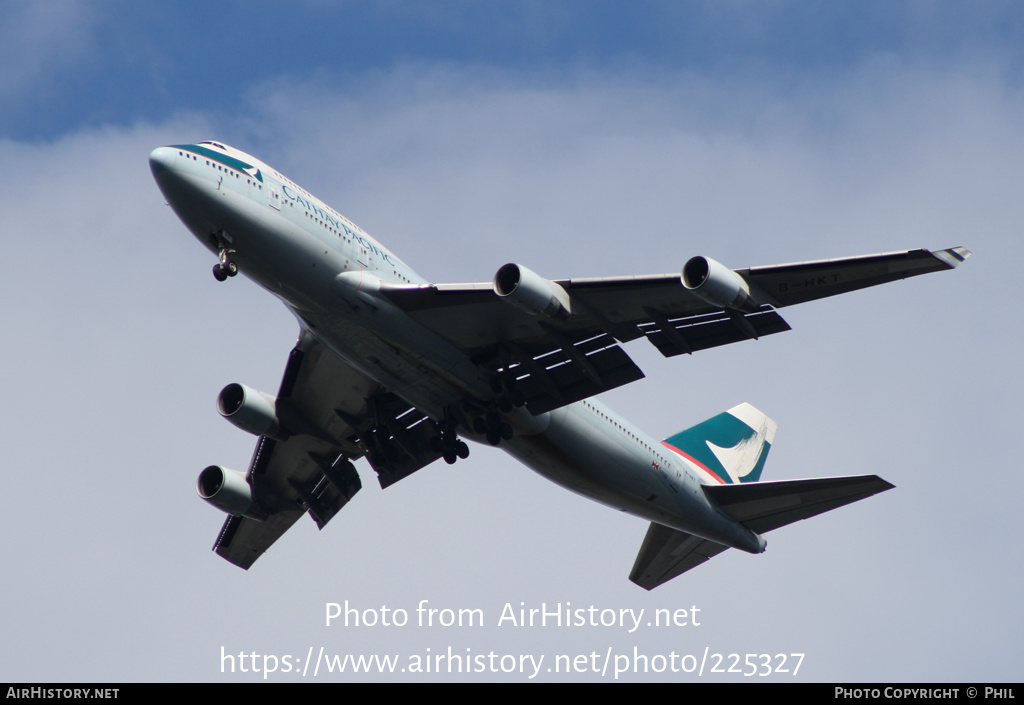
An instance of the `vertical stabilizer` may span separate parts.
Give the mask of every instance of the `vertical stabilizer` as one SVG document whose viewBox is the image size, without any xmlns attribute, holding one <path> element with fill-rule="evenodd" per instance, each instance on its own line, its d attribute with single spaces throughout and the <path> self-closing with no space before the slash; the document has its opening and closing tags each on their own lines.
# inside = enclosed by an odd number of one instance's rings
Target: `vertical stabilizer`
<svg viewBox="0 0 1024 705">
<path fill-rule="evenodd" d="M 750 404 L 744 403 L 664 440 L 662 444 L 695 466 L 709 483 L 728 484 L 758 481 L 777 429 L 777 424 Z"/>
</svg>

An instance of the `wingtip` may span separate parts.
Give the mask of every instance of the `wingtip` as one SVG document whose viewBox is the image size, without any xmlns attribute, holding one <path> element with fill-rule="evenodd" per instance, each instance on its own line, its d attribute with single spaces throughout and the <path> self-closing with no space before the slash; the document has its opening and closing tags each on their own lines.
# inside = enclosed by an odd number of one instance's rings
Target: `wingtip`
<svg viewBox="0 0 1024 705">
<path fill-rule="evenodd" d="M 936 251 L 932 253 L 935 257 L 941 260 L 951 268 L 955 268 L 973 253 L 961 246 Z"/>
</svg>

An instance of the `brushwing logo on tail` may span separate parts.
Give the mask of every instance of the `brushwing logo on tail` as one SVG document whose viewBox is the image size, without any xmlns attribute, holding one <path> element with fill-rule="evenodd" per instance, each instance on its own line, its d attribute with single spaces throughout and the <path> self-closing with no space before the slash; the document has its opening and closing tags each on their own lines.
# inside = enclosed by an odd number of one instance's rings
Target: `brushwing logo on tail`
<svg viewBox="0 0 1024 705">
<path fill-rule="evenodd" d="M 758 481 L 777 429 L 777 424 L 751 405 L 744 403 L 733 408 L 663 441 L 664 445 L 694 464 L 708 475 L 712 481 L 723 484 Z"/>
</svg>

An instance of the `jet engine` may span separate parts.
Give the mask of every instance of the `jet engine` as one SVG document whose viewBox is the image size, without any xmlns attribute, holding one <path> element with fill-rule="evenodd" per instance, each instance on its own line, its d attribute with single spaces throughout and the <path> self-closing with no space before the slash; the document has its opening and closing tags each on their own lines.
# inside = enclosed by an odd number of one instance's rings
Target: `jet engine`
<svg viewBox="0 0 1024 705">
<path fill-rule="evenodd" d="M 217 400 L 217 410 L 226 419 L 239 428 L 255 435 L 275 437 L 282 433 L 281 425 L 277 415 L 276 398 L 238 383 L 233 383 L 226 386 L 219 394 Z"/>
<path fill-rule="evenodd" d="M 533 315 L 542 315 L 546 317 L 566 316 L 571 313 L 569 294 L 559 284 L 543 278 L 527 268 L 512 262 L 501 267 L 493 279 L 493 288 L 496 294 L 504 300 Z"/>
<path fill-rule="evenodd" d="M 231 515 L 244 516 L 261 521 L 266 517 L 266 513 L 253 499 L 251 486 L 247 481 L 244 473 L 226 469 L 220 466 L 212 465 L 204 469 L 200 474 L 197 481 L 197 491 L 200 497 L 219 509 Z"/>
<path fill-rule="evenodd" d="M 683 286 L 708 303 L 719 308 L 741 309 L 751 311 L 758 307 L 751 295 L 748 283 L 739 275 L 713 259 L 701 256 L 696 256 L 687 261 L 682 270 L 681 279 Z"/>
</svg>

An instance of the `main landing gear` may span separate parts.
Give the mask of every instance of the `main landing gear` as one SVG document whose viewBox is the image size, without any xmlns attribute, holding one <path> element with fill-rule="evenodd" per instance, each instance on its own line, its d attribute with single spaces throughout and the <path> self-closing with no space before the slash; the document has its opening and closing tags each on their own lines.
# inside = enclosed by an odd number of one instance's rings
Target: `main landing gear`
<svg viewBox="0 0 1024 705">
<path fill-rule="evenodd" d="M 432 422 L 436 433 L 431 440 L 431 448 L 436 452 L 440 452 L 446 463 L 453 464 L 459 459 L 466 459 L 469 455 L 469 446 L 457 436 L 456 429 L 458 424 L 457 415 L 452 409 L 446 409 L 444 421 L 437 423 Z"/>
<path fill-rule="evenodd" d="M 487 440 L 490 445 L 495 446 L 499 445 L 502 440 L 510 440 L 513 436 L 513 428 L 507 423 L 503 422 L 497 412 L 491 411 L 481 417 L 477 417 L 474 421 L 474 431 L 479 434 L 485 435 Z"/>
<path fill-rule="evenodd" d="M 490 386 L 496 395 L 495 402 L 497 408 L 506 413 L 511 411 L 513 407 L 520 407 L 526 404 L 526 398 L 516 385 L 516 374 L 506 369 L 494 373 L 490 380 Z M 487 422 L 490 426 L 490 418 Z M 503 432 L 501 437 L 505 437 Z"/>
<path fill-rule="evenodd" d="M 484 417 L 477 417 L 473 423 L 473 428 L 476 433 L 485 436 L 490 445 L 497 446 L 504 440 L 509 440 L 514 436 L 512 427 L 501 420 L 497 413 L 491 412 Z M 469 447 L 464 441 L 458 438 L 454 429 L 442 429 L 439 434 L 433 438 L 432 444 L 435 451 L 440 451 L 445 461 L 449 464 L 454 464 L 457 459 L 466 459 L 469 454 Z"/>
<path fill-rule="evenodd" d="M 469 455 L 469 447 L 463 440 L 459 439 L 453 430 L 449 429 L 441 430 L 439 435 L 434 437 L 433 442 L 435 449 L 440 451 L 446 463 L 450 464 L 454 464 L 457 459 L 466 459 Z"/>
</svg>

